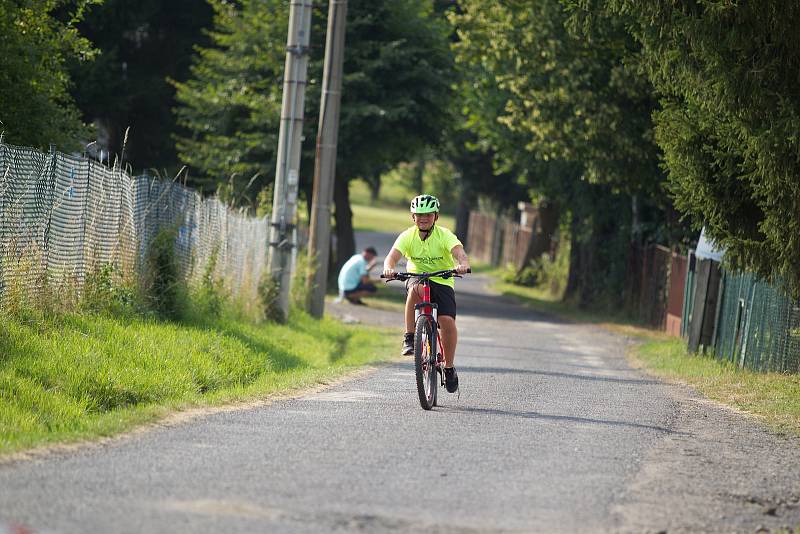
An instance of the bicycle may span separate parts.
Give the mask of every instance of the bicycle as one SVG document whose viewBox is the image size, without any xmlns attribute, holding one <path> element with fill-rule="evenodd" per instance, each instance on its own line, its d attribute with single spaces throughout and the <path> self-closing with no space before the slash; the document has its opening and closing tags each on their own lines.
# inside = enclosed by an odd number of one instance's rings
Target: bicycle
<svg viewBox="0 0 800 534">
<path fill-rule="evenodd" d="M 410 278 L 419 278 L 422 289 L 421 301 L 415 305 L 415 325 L 414 348 L 415 370 L 417 389 L 420 402 L 423 409 L 430 410 L 437 405 L 437 385 L 445 386 L 444 375 L 445 359 L 443 353 L 438 321 L 438 305 L 431 302 L 429 279 L 436 276 L 444 278 L 455 277 L 461 277 L 454 268 L 453 269 L 424 273 L 396 272 L 392 278 L 387 279 L 387 283 L 393 280 L 404 281 Z M 438 372 L 439 380 L 435 379 Z"/>
</svg>

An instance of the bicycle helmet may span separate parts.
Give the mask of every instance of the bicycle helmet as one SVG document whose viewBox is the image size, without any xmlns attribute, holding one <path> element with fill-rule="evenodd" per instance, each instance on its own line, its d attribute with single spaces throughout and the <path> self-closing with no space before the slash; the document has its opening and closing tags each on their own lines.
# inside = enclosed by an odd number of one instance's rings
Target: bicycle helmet
<svg viewBox="0 0 800 534">
<path fill-rule="evenodd" d="M 412 200 L 410 206 L 410 210 L 412 214 L 422 214 L 439 212 L 440 204 L 437 198 L 431 195 L 419 195 Z"/>
</svg>

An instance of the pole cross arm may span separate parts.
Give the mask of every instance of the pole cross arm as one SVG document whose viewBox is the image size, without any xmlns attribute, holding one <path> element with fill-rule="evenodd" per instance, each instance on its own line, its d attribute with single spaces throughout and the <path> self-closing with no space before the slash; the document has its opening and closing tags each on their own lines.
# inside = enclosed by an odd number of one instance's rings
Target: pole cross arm
<svg viewBox="0 0 800 534">
<path fill-rule="evenodd" d="M 299 57 L 308 55 L 310 50 L 310 46 L 296 45 L 287 46 L 286 51 L 291 54 Z"/>
<path fill-rule="evenodd" d="M 282 251 L 289 250 L 294 248 L 297 246 L 288 239 L 284 239 L 280 241 L 272 241 L 268 244 L 272 247 Z"/>
</svg>

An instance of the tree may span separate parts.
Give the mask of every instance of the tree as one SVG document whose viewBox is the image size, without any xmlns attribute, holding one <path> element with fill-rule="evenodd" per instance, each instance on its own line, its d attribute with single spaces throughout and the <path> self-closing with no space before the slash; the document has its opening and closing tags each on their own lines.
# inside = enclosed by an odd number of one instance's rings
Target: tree
<svg viewBox="0 0 800 534">
<path fill-rule="evenodd" d="M 175 170 L 178 165 L 173 137 L 177 127 L 172 109 L 175 105 L 174 89 L 167 78 L 183 79 L 187 76 L 193 47 L 208 42 L 202 30 L 211 24 L 212 10 L 204 0 L 104 0 L 103 4 L 90 9 L 79 27 L 100 51 L 97 60 L 91 63 L 75 63 L 70 69 L 76 82 L 72 93 L 86 120 L 97 124 L 104 149 L 123 157 L 137 169 L 150 168 Z"/>
<path fill-rule="evenodd" d="M 655 116 L 657 142 L 663 151 L 671 189 L 678 208 L 689 216 L 696 229 L 705 224 L 709 236 L 726 249 L 726 261 L 735 268 L 751 269 L 769 280 L 782 278 L 795 296 L 800 296 L 800 146 L 800 94 L 797 90 L 797 73 L 800 69 L 800 5 L 795 2 L 760 3 L 756 2 L 670 1 L 662 0 L 642 3 L 625 0 L 585 1 L 578 3 L 586 10 L 610 12 L 627 18 L 632 32 L 641 43 L 644 68 L 661 97 L 662 110 Z"/>
<path fill-rule="evenodd" d="M 536 1 L 518 0 L 488 6 L 476 0 L 460 0 L 461 13 L 454 17 L 460 39 L 456 47 L 460 62 L 473 72 L 465 96 L 474 130 L 495 149 L 504 166 L 520 174 L 529 187 L 555 204 L 571 221 L 572 255 L 569 291 L 582 303 L 618 299 L 624 279 L 628 244 L 642 226 L 638 218 L 643 211 L 655 217 L 670 208 L 659 166 L 659 152 L 654 140 L 651 116 L 657 105 L 650 82 L 635 69 L 639 46 L 625 29 L 622 18 L 610 16 L 589 20 L 573 19 L 559 0 Z M 654 225 L 646 238 L 664 237 L 663 223 Z M 648 209 L 625 209 L 625 204 L 632 208 L 642 204 Z M 620 217 L 627 210 L 632 215 Z"/>
<path fill-rule="evenodd" d="M 437 142 L 445 123 L 451 65 L 445 21 L 423 3 L 413 0 L 349 1 L 335 189 L 337 256 L 341 261 L 353 253 L 354 242 L 347 181 L 360 177 L 367 179 L 395 166 L 398 162 L 413 159 L 424 146 Z M 280 108 L 288 10 L 285 2 L 274 0 L 242 0 L 236 4 L 214 0 L 215 28 L 211 35 L 213 47 L 200 49 L 189 81 L 177 84 L 179 122 L 189 133 L 178 140 L 179 153 L 203 176 L 195 179 L 208 189 L 235 174 L 234 195 L 244 204 L 273 180 Z M 304 133 L 307 140 L 315 139 L 320 95 L 315 86 L 322 73 L 326 11 L 319 5 L 313 17 L 312 44 Z M 308 195 L 313 167 L 314 145 L 306 141 L 301 169 L 301 185 Z"/>
<path fill-rule="evenodd" d="M 345 53 L 342 105 L 335 190 L 337 251 L 337 259 L 340 264 L 353 253 L 355 246 L 353 235 L 348 183 L 350 179 L 378 174 L 394 167 L 400 162 L 413 160 L 427 146 L 437 144 L 448 120 L 448 104 L 453 67 L 448 40 L 448 28 L 444 18 L 436 15 L 426 3 L 413 0 L 351 0 L 348 4 L 348 16 Z"/>
<path fill-rule="evenodd" d="M 80 148 L 80 141 L 88 137 L 88 130 L 84 125 L 69 93 L 71 81 L 66 66 L 67 60 L 89 61 L 95 53 L 88 40 L 80 34 L 76 26 L 91 0 L 30 0 L 24 1 L 0 0 L 0 89 L 0 125 L 6 137 L 14 143 L 45 148 L 53 142 L 64 149 Z"/>
<path fill-rule="evenodd" d="M 178 104 L 175 110 L 178 123 L 187 133 L 177 136 L 177 149 L 181 159 L 194 171 L 190 176 L 190 183 L 208 193 L 229 182 L 233 184 L 231 193 L 234 203 L 245 205 L 255 203 L 257 193 L 273 181 L 279 127 L 283 70 L 288 14 L 287 5 L 277 0 L 264 1 L 244 0 L 237 4 L 219 0 L 209 0 L 214 10 L 213 29 L 209 34 L 213 46 L 199 49 L 187 82 L 174 82 Z"/>
</svg>

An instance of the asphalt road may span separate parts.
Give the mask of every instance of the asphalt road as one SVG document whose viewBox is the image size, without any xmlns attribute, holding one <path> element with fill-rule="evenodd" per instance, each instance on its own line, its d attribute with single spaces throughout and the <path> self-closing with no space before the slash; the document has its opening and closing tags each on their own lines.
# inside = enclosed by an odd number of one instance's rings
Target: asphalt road
<svg viewBox="0 0 800 534">
<path fill-rule="evenodd" d="M 275 402 L 267 406 L 212 414 L 175 426 L 141 433 L 101 446 L 0 464 L 0 525 L 23 525 L 35 532 L 372 532 L 402 531 L 459 532 L 742 532 L 800 526 L 800 448 L 797 440 L 773 435 L 752 418 L 718 407 L 682 386 L 666 385 L 630 367 L 624 356 L 628 341 L 595 327 L 564 323 L 540 316 L 489 293 L 481 276 L 458 281 L 460 343 L 456 363 L 461 379 L 460 396 L 440 392 L 440 407 L 429 413 L 419 408 L 410 359 L 398 361 L 322 391 Z M 365 321 L 400 325 L 399 314 L 339 303 L 331 311 Z"/>
</svg>

